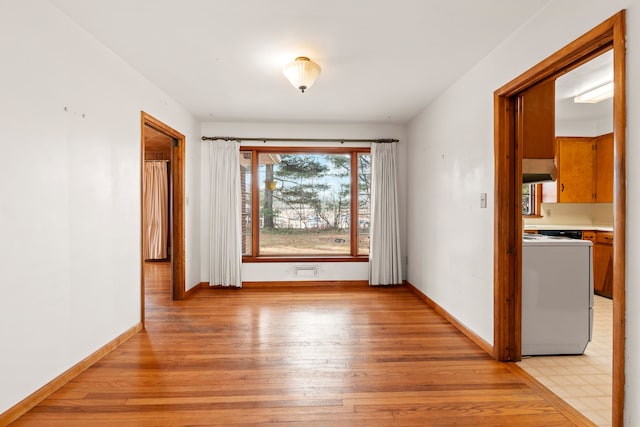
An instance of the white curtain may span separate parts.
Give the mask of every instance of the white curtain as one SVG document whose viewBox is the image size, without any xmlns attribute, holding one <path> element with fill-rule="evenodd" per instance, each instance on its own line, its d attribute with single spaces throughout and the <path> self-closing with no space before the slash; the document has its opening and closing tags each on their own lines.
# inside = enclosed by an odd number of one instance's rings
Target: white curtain
<svg viewBox="0 0 640 427">
<path fill-rule="evenodd" d="M 396 143 L 374 143 L 371 150 L 371 206 L 369 272 L 369 285 L 393 285 L 402 283 L 402 268 L 401 259 L 396 174 Z"/>
<path fill-rule="evenodd" d="M 242 282 L 240 276 L 242 256 L 241 233 L 241 198 L 240 175 L 240 157 L 239 144 L 234 141 L 210 141 L 209 145 L 210 187 L 210 205 L 209 216 L 210 238 L 210 261 L 209 280 L 210 286 L 233 286 L 240 287 Z"/>
<path fill-rule="evenodd" d="M 168 186 L 167 165 L 167 161 L 145 161 L 144 166 L 143 195 L 144 235 L 143 254 L 145 259 L 167 259 L 168 230 Z"/>
</svg>

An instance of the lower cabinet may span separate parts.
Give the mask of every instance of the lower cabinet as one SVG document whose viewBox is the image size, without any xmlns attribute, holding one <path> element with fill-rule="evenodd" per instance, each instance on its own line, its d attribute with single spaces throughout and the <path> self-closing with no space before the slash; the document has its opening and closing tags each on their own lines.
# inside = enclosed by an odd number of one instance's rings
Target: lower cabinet
<svg viewBox="0 0 640 427">
<path fill-rule="evenodd" d="M 583 231 L 583 239 L 591 240 L 593 244 L 592 252 L 593 258 L 594 293 L 608 298 L 612 298 L 613 284 L 613 232 L 591 231 Z"/>
</svg>

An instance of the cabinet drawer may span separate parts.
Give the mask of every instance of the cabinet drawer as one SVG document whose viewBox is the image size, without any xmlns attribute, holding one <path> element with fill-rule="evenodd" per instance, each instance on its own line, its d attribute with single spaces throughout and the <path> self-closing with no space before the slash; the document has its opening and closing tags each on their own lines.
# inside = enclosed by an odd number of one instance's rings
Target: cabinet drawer
<svg viewBox="0 0 640 427">
<path fill-rule="evenodd" d="M 593 242 L 597 241 L 596 240 L 596 232 L 594 231 L 584 231 L 583 230 L 582 235 L 583 240 L 589 240 Z"/>
<path fill-rule="evenodd" d="M 612 232 L 599 232 L 597 233 L 596 242 L 598 243 L 609 244 L 613 244 L 613 241 L 614 237 Z"/>
</svg>

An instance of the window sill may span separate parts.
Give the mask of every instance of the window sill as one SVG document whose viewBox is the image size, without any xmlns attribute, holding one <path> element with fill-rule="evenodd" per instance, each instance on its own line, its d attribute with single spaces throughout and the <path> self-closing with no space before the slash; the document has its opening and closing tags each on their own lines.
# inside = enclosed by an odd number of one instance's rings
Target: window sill
<svg viewBox="0 0 640 427">
<path fill-rule="evenodd" d="M 282 263 L 287 262 L 291 263 L 310 262 L 368 262 L 369 260 L 368 255 L 362 255 L 360 256 L 267 256 L 253 257 L 245 256 L 241 259 L 243 263 Z"/>
</svg>

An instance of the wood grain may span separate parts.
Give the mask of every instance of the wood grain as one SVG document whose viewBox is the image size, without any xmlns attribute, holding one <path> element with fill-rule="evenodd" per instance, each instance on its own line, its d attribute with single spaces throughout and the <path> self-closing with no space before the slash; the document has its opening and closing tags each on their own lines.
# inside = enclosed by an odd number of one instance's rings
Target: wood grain
<svg viewBox="0 0 640 427">
<path fill-rule="evenodd" d="M 626 191 L 627 186 L 626 173 L 626 80 L 626 12 L 623 10 L 611 19 L 615 19 L 613 28 L 614 74 L 614 185 L 614 232 L 613 303 L 613 409 L 612 426 L 617 427 L 622 427 L 624 423 L 624 402 L 625 364 L 626 302 Z"/>
<path fill-rule="evenodd" d="M 613 146 L 613 134 L 609 133 L 595 138 L 596 148 L 596 164 L 595 168 L 596 178 L 596 202 L 601 203 L 613 203 L 613 167 L 614 163 Z"/>
<path fill-rule="evenodd" d="M 409 282 L 404 283 L 421 299 L 431 308 L 439 314 L 456 328 L 460 331 L 488 354 L 493 356 L 494 352 L 493 346 L 467 327 L 454 316 L 445 310 L 438 304 L 426 295 L 419 289 Z"/>
<path fill-rule="evenodd" d="M 521 356 L 521 327 L 520 304 L 521 263 L 520 259 L 522 223 L 521 218 L 521 207 L 522 153 L 518 151 L 515 140 L 516 128 L 516 96 L 507 97 L 498 93 L 494 95 L 494 159 L 495 166 L 494 183 L 494 336 L 494 358 L 503 361 L 519 361 Z"/>
<path fill-rule="evenodd" d="M 518 110 L 517 131 L 522 157 L 526 159 L 552 159 L 555 155 L 555 79 L 549 79 L 533 86 L 520 93 L 517 98 Z"/>
<path fill-rule="evenodd" d="M 214 425 L 227 426 L 423 426 L 427 425 L 556 426 L 591 425 L 570 409 L 558 410 L 549 391 L 534 389 L 502 363 L 494 360 L 405 287 L 327 286 L 289 288 L 281 286 L 273 289 L 262 287 L 237 290 L 197 289 L 188 300 L 171 301 L 168 263 L 147 264 L 147 319 L 146 328 L 16 421 L 14 426 L 142 426 Z"/>
<path fill-rule="evenodd" d="M 613 296 L 613 254 L 614 234 L 610 232 L 597 231 L 594 245 L 592 249 L 593 255 L 593 271 L 594 293 L 611 299 Z"/>
<path fill-rule="evenodd" d="M 90 367 L 131 337 L 142 330 L 142 324 L 139 323 L 128 330 L 64 372 L 27 397 L 11 408 L 0 415 L 0 426 L 3 426 L 14 420 L 47 398 L 85 370 Z M 83 394 L 74 396 L 80 398 Z"/>
<path fill-rule="evenodd" d="M 558 163 L 558 171 L 557 186 L 558 202 L 563 203 L 591 203 L 594 201 L 595 189 L 595 181 L 594 177 L 595 169 L 595 155 L 593 138 L 587 137 L 558 137 L 557 141 Z"/>
</svg>

